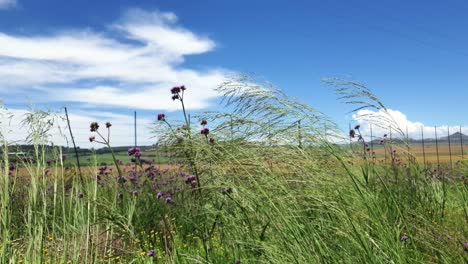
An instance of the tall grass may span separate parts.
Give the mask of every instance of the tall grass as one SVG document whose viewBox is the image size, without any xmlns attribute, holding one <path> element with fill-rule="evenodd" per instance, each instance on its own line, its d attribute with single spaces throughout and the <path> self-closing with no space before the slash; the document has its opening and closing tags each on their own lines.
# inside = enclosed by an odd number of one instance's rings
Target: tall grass
<svg viewBox="0 0 468 264">
<path fill-rule="evenodd" d="M 223 98 L 220 105 L 227 111 L 199 113 L 195 118 L 206 121 L 206 125 L 193 124 L 185 111 L 177 118 L 168 115 L 155 122 L 155 134 L 161 144 L 177 153 L 177 163 L 159 167 L 147 165 L 135 150 L 129 151 L 135 160 L 131 166 L 97 168 L 99 156 L 95 156 L 94 166 L 81 168 L 84 178 L 81 183 L 77 168 L 65 168 L 60 147 L 54 147 L 52 153 L 46 153 L 44 146 L 50 144 L 47 130 L 57 124 L 44 112 L 32 112 L 26 119 L 31 142 L 35 147 L 33 160 L 25 160 L 12 166 L 8 150 L 16 147 L 3 140 L 2 150 L 2 177 L 0 181 L 1 263 L 236 263 L 398 263 L 462 263 L 467 261 L 468 181 L 459 177 L 467 171 L 466 163 L 461 163 L 454 171 L 425 169 L 410 159 L 397 162 L 397 156 L 408 156 L 397 152 L 390 163 L 377 164 L 364 150 L 355 152 L 334 143 L 340 133 L 335 124 L 319 111 L 287 96 L 273 86 L 242 77 L 225 83 L 218 90 Z M 341 82 L 337 91 L 349 93 L 343 98 L 352 98 L 354 92 L 370 100 L 367 105 L 380 108 L 384 107 L 364 86 Z M 110 147 L 109 138 L 102 134 L 101 139 Z M 202 127 L 210 128 L 210 132 L 199 133 Z M 52 155 L 55 162 L 47 164 Z M 188 92 L 184 100 L 190 100 Z"/>
</svg>

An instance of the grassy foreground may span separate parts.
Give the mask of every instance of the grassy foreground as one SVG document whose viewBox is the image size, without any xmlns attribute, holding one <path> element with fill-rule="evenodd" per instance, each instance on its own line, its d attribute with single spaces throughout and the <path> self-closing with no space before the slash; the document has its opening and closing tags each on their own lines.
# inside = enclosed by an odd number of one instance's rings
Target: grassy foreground
<svg viewBox="0 0 468 264">
<path fill-rule="evenodd" d="M 159 167 L 146 162 L 138 149 L 130 149 L 128 155 L 135 159 L 130 166 L 115 162 L 112 167 L 99 166 L 98 157 L 94 157 L 94 167 L 81 170 L 65 168 L 60 147 L 46 153 L 43 148 L 48 142 L 42 123 L 48 121 L 30 114 L 31 138 L 35 146 L 34 161 L 9 163 L 9 142 L 3 142 L 2 175 L 0 182 L 0 263 L 463 263 L 468 261 L 468 197 L 467 162 L 459 162 L 453 169 L 424 167 L 396 152 L 388 153 L 392 160 L 387 163 L 374 163 L 365 150 L 353 152 L 329 142 L 335 126 L 316 110 L 288 98 L 277 90 L 266 90 L 249 82 L 224 84 L 220 89 L 228 112 L 200 114 L 200 125 L 188 122 L 183 99 L 185 87 L 174 87 L 172 93 L 183 109 L 182 121 L 178 123 L 163 114 L 158 115 L 155 132 L 164 144 L 178 154 L 178 159 L 167 167 Z M 111 146 L 105 132 L 112 126 L 93 123 L 90 130 L 95 133 L 94 143 Z M 18 170 L 27 170 L 26 176 L 18 176 Z M 46 161 L 55 156 L 53 164 Z"/>
</svg>

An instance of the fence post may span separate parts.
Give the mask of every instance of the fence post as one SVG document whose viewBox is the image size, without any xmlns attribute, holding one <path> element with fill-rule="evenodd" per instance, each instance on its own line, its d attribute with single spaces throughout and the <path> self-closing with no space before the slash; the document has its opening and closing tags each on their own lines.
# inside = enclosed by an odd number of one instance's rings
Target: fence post
<svg viewBox="0 0 468 264">
<path fill-rule="evenodd" d="M 437 126 L 435 126 L 435 134 L 436 148 L 436 152 L 437 160 L 438 168 L 440 168 L 440 161 L 439 156 L 438 141 L 437 130 Z"/>
<path fill-rule="evenodd" d="M 424 126 L 421 126 L 421 132 L 422 142 L 423 158 L 424 166 L 426 169 L 426 161 L 425 148 L 424 133 Z"/>
<path fill-rule="evenodd" d="M 301 150 L 302 148 L 302 141 L 301 126 L 301 120 L 299 120 L 297 121 L 298 127 L 298 145 Z"/>
<path fill-rule="evenodd" d="M 463 137 L 461 125 L 460 126 L 460 132 L 459 130 L 460 134 L 460 140 L 461 152 L 462 160 L 464 160 L 464 156 L 463 141 Z"/>
<path fill-rule="evenodd" d="M 448 135 L 448 141 L 449 151 L 450 165 L 452 171 L 453 169 L 452 155 L 451 148 L 450 132 L 450 130 L 449 125 L 448 127 L 447 125 L 448 133 L 447 131 Z"/>
<path fill-rule="evenodd" d="M 372 124 L 369 124 L 370 128 L 370 140 L 371 154 L 372 160 L 374 156 L 373 140 L 373 135 Z"/>
<path fill-rule="evenodd" d="M 137 113 L 138 112 L 134 111 L 134 146 L 136 149 L 137 145 Z"/>
</svg>

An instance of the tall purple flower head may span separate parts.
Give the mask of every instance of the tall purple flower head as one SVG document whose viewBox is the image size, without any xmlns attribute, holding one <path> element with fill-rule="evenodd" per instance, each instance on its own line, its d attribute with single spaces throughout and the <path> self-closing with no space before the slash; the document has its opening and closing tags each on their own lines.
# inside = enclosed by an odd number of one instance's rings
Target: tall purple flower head
<svg viewBox="0 0 468 264">
<path fill-rule="evenodd" d="M 352 138 L 354 138 L 356 134 L 355 130 L 351 129 L 349 133 L 349 136 Z"/>
<path fill-rule="evenodd" d="M 187 88 L 183 85 L 179 87 L 181 88 L 180 89 L 183 91 L 185 91 Z"/>
<path fill-rule="evenodd" d="M 172 88 L 171 89 L 171 93 L 175 95 L 180 93 L 181 91 L 181 87 L 176 86 Z M 185 86 L 184 89 L 185 91 Z"/>
<path fill-rule="evenodd" d="M 216 142 L 215 141 L 215 139 L 211 137 L 210 139 L 209 137 L 209 142 L 212 143 Z"/>
<path fill-rule="evenodd" d="M 210 134 L 209 133 L 209 129 L 208 128 L 204 128 L 201 130 L 201 134 L 206 135 Z"/>
<path fill-rule="evenodd" d="M 203 120 L 202 119 L 200 124 L 203 126 L 207 125 L 207 121 L 208 120 L 204 119 Z"/>
<path fill-rule="evenodd" d="M 148 251 L 147 256 L 152 257 L 156 256 L 155 255 L 155 250 L 152 249 Z"/>
<path fill-rule="evenodd" d="M 141 149 L 136 147 L 131 147 L 133 148 L 128 149 L 128 156 L 133 156 L 137 153 L 141 152 Z"/>
<path fill-rule="evenodd" d="M 157 116 L 157 120 L 160 121 L 165 121 L 165 114 L 163 113 L 159 113 Z"/>
<path fill-rule="evenodd" d="M 181 97 L 177 94 L 172 96 L 172 100 L 174 100 L 174 101 L 180 98 Z"/>
<path fill-rule="evenodd" d="M 187 184 L 192 182 L 196 180 L 196 176 L 194 175 L 190 175 L 186 178 L 186 182 Z"/>
<path fill-rule="evenodd" d="M 173 203 L 173 201 L 171 197 L 167 197 L 165 200 L 166 203 L 169 204 Z"/>
<path fill-rule="evenodd" d="M 360 129 L 360 125 L 357 125 L 353 128 L 356 130 Z"/>
<path fill-rule="evenodd" d="M 195 180 L 190 183 L 191 184 L 191 188 L 192 186 L 193 188 L 197 186 L 197 181 Z"/>
<path fill-rule="evenodd" d="M 407 235 L 403 235 L 400 239 L 400 241 L 405 242 L 407 241 L 409 237 Z"/>
<path fill-rule="evenodd" d="M 100 125 L 96 122 L 92 122 L 90 125 L 90 131 L 92 132 L 96 132 L 98 130 L 99 126 Z"/>
<path fill-rule="evenodd" d="M 109 122 L 106 122 L 105 126 L 106 124 L 106 128 L 109 128 L 113 125 Z"/>
<path fill-rule="evenodd" d="M 96 138 L 94 137 L 96 136 L 90 136 L 89 139 L 90 142 L 94 142 Z"/>
<path fill-rule="evenodd" d="M 156 198 L 158 199 L 162 198 L 165 194 L 165 192 L 163 191 L 161 191 L 157 193 Z"/>
</svg>

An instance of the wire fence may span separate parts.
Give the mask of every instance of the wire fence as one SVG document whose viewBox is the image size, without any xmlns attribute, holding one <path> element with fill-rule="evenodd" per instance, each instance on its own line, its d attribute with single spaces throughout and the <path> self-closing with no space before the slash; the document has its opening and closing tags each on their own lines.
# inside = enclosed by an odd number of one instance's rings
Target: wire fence
<svg viewBox="0 0 468 264">
<path fill-rule="evenodd" d="M 437 126 L 431 127 L 425 126 L 406 128 L 405 132 L 397 134 L 395 130 L 375 127 L 367 123 L 362 133 L 366 145 L 363 146 L 349 138 L 349 145 L 352 150 L 357 151 L 363 150 L 369 152 L 375 160 L 386 162 L 392 154 L 387 151 L 395 152 L 402 158 L 413 159 L 424 164 L 447 164 L 451 165 L 468 157 L 468 126 Z M 105 128 L 105 121 L 112 122 L 109 139 L 112 146 L 152 146 L 157 144 L 157 138 L 153 132 L 155 125 L 155 120 L 144 116 L 140 116 L 136 111 L 116 116 L 112 114 L 84 118 L 76 115 L 72 112 L 69 119 L 76 146 L 83 148 L 99 148 L 104 146 L 90 142 L 89 137 L 93 135 L 89 127 L 91 121 L 101 121 L 101 126 Z M 27 127 L 23 124 L 21 116 L 12 118 L 6 123 L 4 119 L 0 124 L 2 133 L 8 142 L 15 144 L 22 145 L 31 143 L 26 140 L 30 134 Z M 51 129 L 47 132 L 50 141 L 54 144 L 69 147 L 73 147 L 67 123 L 61 122 L 58 126 Z M 292 121 L 282 125 L 295 132 L 291 143 L 303 147 L 304 136 L 308 131 L 301 124 L 301 120 Z M 328 138 L 342 145 L 346 145 L 346 136 L 336 137 L 332 133 Z M 101 129 L 103 136 L 107 137 L 107 130 Z M 352 128 L 350 123 L 348 129 Z M 231 124 L 231 135 L 233 129 Z M 196 123 L 196 120 L 190 122 Z"/>
<path fill-rule="evenodd" d="M 379 162 L 388 162 L 396 156 L 399 159 L 416 161 L 424 165 L 448 166 L 451 167 L 468 158 L 468 127 L 464 126 L 438 126 L 430 127 L 426 126 L 414 127 L 409 132 L 407 127 L 403 134 L 396 135 L 395 130 L 378 128 L 380 133 L 376 135 L 372 125 L 369 124 L 362 136 L 365 139 L 359 143 L 350 139 L 350 148 L 356 151 L 363 151 L 369 153 L 372 158 Z"/>
</svg>

